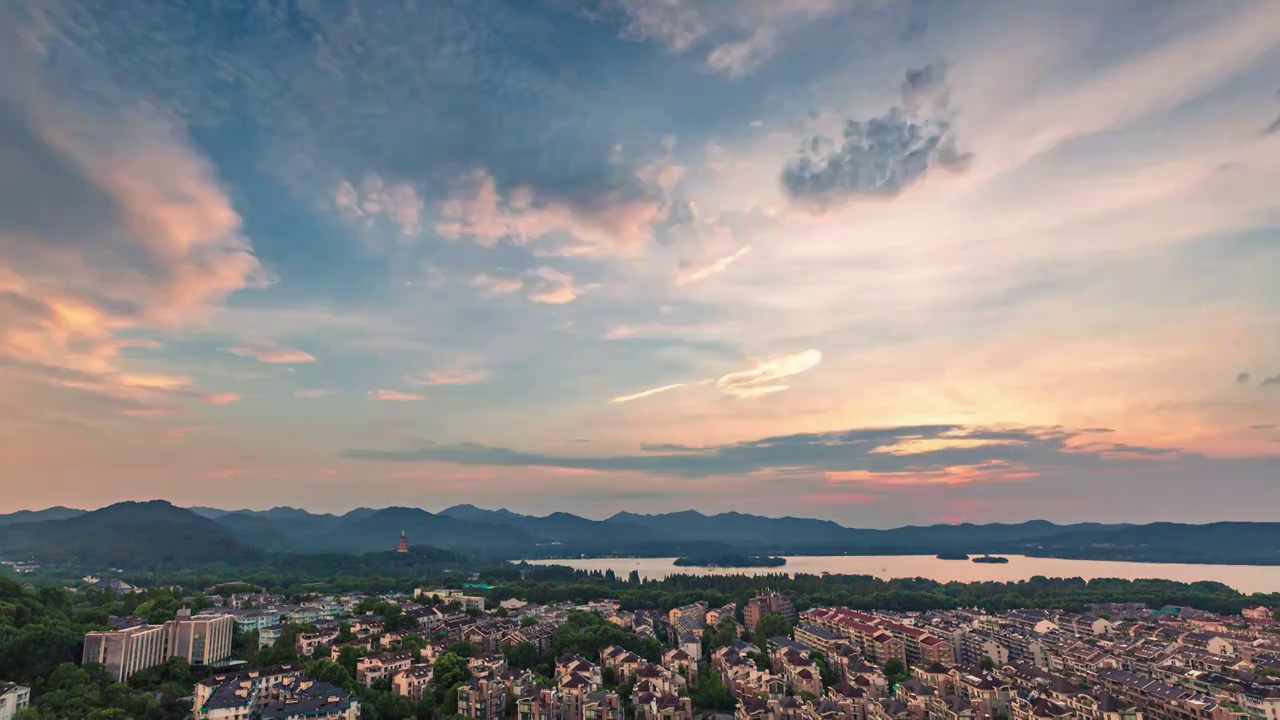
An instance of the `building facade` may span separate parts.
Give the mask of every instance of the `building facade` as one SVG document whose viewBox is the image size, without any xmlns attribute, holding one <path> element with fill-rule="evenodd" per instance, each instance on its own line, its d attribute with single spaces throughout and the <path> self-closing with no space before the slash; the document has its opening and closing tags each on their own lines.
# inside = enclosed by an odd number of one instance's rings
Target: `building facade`
<svg viewBox="0 0 1280 720">
<path fill-rule="evenodd" d="M 191 616 L 189 610 L 181 610 L 176 619 L 165 624 L 166 653 L 165 658 L 176 656 L 183 657 L 192 665 L 214 665 L 231 657 L 235 621 L 231 614 Z"/>
<path fill-rule="evenodd" d="M 142 625 L 115 631 L 95 631 L 86 634 L 81 664 L 97 663 L 104 666 L 108 675 L 116 681 L 125 682 L 137 671 L 161 664 L 167 657 L 165 626 L 160 625 Z"/>
</svg>

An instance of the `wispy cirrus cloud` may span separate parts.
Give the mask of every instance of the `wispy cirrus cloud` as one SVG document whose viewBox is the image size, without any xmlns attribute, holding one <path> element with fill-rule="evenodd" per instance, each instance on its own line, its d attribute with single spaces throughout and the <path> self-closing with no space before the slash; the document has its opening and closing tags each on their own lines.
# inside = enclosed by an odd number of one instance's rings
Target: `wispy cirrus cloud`
<svg viewBox="0 0 1280 720">
<path fill-rule="evenodd" d="M 642 391 L 632 394 L 612 398 L 609 402 L 615 404 L 626 403 L 679 388 L 684 387 L 686 383 L 675 383 Z"/>
<path fill-rule="evenodd" d="M 578 285 L 572 274 L 547 266 L 539 266 L 519 275 L 511 276 L 497 276 L 481 273 L 472 278 L 469 285 L 488 297 L 500 297 L 523 292 L 529 301 L 537 304 L 560 305 L 573 302 L 582 294 L 594 288 Z"/>
<path fill-rule="evenodd" d="M 405 379 L 410 384 L 427 387 L 471 385 L 486 381 L 490 376 L 490 372 L 482 366 L 478 359 L 467 357 L 454 358 L 452 363 L 445 367 L 410 376 Z"/>
<path fill-rule="evenodd" d="M 773 355 L 760 361 L 751 369 L 727 374 L 716 380 L 716 387 L 727 394 L 740 399 L 750 399 L 787 390 L 791 387 L 778 381 L 801 374 L 817 366 L 822 360 L 822 353 L 814 348 L 803 351 Z"/>
<path fill-rule="evenodd" d="M 309 388 L 295 392 L 294 395 L 299 398 L 313 399 L 325 397 L 330 395 L 337 394 L 336 390 L 325 388 Z"/>
<path fill-rule="evenodd" d="M 757 69 L 773 56 L 786 33 L 808 23 L 833 14 L 851 4 L 845 0 L 608 0 L 596 11 L 597 15 L 616 20 L 622 25 L 624 38 L 656 41 L 675 54 L 695 53 L 703 55 L 706 68 L 731 78 L 739 78 Z"/>
<path fill-rule="evenodd" d="M 752 251 L 750 246 L 745 246 L 728 255 L 716 259 L 708 264 L 680 269 L 676 276 L 676 285 L 685 285 L 699 282 L 724 271 L 733 263 Z"/>
<path fill-rule="evenodd" d="M 224 348 L 226 352 L 242 357 L 249 358 L 268 364 L 302 364 L 315 362 L 316 358 L 310 354 L 301 350 L 269 344 L 248 344 Z"/>
<path fill-rule="evenodd" d="M 389 389 L 378 389 L 370 392 L 370 395 L 379 400 L 395 402 L 404 402 L 419 401 L 426 398 L 420 394 L 410 393 Z"/>
</svg>

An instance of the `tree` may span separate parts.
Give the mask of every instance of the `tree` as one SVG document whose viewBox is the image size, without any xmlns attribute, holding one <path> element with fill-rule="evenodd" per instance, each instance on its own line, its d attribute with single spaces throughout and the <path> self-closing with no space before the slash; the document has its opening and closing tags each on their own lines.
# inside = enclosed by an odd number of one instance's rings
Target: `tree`
<svg viewBox="0 0 1280 720">
<path fill-rule="evenodd" d="M 508 646 L 504 648 L 504 653 L 511 667 L 521 669 L 531 669 L 537 665 L 540 659 L 538 649 L 531 643 L 523 642 L 513 646 Z"/>
<path fill-rule="evenodd" d="M 446 693 L 470 678 L 470 673 L 467 660 L 452 651 L 439 656 L 434 665 L 432 684 L 436 688 L 437 697 L 441 697 L 441 709 L 447 713 L 456 712 L 456 689 L 454 692 L 452 705 L 447 700 Z"/>
<path fill-rule="evenodd" d="M 825 687 L 829 687 L 839 681 L 835 673 L 829 664 L 825 655 L 817 651 L 812 651 L 809 657 L 815 664 L 819 671 L 822 683 Z"/>
<path fill-rule="evenodd" d="M 755 630 L 755 644 L 763 650 L 767 650 L 767 639 L 774 637 L 791 637 L 791 626 L 781 614 L 775 612 L 771 612 L 764 615 Z"/>
<path fill-rule="evenodd" d="M 612 687 L 615 683 L 615 670 L 611 667 L 604 667 L 601 672 L 602 682 L 605 686 Z"/>
<path fill-rule="evenodd" d="M 699 679 L 699 683 L 690 690 L 690 699 L 695 708 L 725 712 L 731 712 L 736 708 L 737 702 L 728 686 L 725 685 L 718 672 L 710 671 L 703 674 Z"/>
<path fill-rule="evenodd" d="M 708 652 L 723 647 L 730 645 L 738 638 L 738 625 L 731 616 L 726 615 L 718 620 L 716 624 L 705 633 L 704 640 Z"/>
<path fill-rule="evenodd" d="M 995 661 L 990 657 L 984 655 L 979 661 L 978 665 L 981 670 L 987 671 L 991 671 L 995 669 Z"/>
<path fill-rule="evenodd" d="M 520 619 L 520 628 L 527 628 L 539 625 L 539 622 L 536 618 L 530 617 L 525 617 Z"/>
<path fill-rule="evenodd" d="M 899 658 L 890 658 L 886 663 L 884 667 L 884 674 L 889 684 L 891 690 L 899 683 L 905 681 L 910 677 L 904 664 Z"/>
<path fill-rule="evenodd" d="M 343 667 L 351 677 L 356 677 L 358 660 L 367 653 L 362 649 L 354 646 L 342 647 L 335 659 L 337 663 Z"/>
<path fill-rule="evenodd" d="M 311 661 L 304 666 L 303 670 L 307 677 L 318 682 L 325 682 L 349 690 L 355 690 L 356 683 L 354 679 L 342 665 L 331 660 L 320 659 Z"/>
</svg>

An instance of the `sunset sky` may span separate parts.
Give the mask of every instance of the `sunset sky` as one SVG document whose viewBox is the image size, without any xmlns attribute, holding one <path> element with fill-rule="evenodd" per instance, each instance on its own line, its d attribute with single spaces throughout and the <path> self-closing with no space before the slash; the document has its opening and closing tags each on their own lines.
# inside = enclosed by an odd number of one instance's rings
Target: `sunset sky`
<svg viewBox="0 0 1280 720">
<path fill-rule="evenodd" d="M 71 2 L 36 0 L 0 5 L 0 512 L 153 498 L 228 508 L 482 505 L 542 514 L 560 509 L 591 516 L 686 509 L 823 517 L 866 528 L 959 521 L 1275 520 L 1280 501 L 1280 12 L 1271 0 L 971 2 L 948 0 L 264 0 Z"/>
</svg>

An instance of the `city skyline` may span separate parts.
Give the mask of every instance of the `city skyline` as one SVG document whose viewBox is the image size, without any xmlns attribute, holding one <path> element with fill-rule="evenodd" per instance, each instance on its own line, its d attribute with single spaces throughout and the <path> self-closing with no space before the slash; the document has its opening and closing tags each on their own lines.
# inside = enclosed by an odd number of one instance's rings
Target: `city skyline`
<svg viewBox="0 0 1280 720">
<path fill-rule="evenodd" d="M 0 8 L 0 156 L 5 178 L 0 207 L 0 512 L 163 498 L 183 506 L 339 512 L 359 507 L 474 505 L 531 514 L 699 511 L 824 518 L 857 528 L 959 522 L 1272 520 L 1280 498 L 1280 117 L 1280 26 L 1270 3 L 1007 3 L 833 0 L 478 0 L 391 4 L 135 1 L 98 6 L 53 0 Z"/>
</svg>

